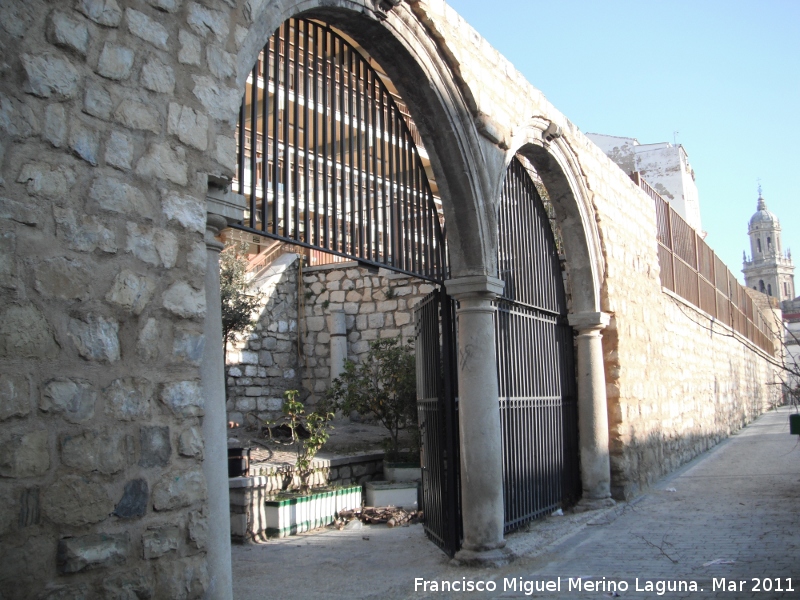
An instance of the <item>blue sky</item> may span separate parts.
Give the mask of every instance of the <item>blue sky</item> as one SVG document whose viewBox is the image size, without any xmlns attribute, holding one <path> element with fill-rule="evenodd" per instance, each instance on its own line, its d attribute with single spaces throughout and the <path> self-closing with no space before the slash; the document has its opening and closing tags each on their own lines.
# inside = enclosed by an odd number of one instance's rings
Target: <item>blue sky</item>
<svg viewBox="0 0 800 600">
<path fill-rule="evenodd" d="M 697 178 L 703 227 L 710 245 L 740 280 L 742 251 L 749 248 L 746 225 L 756 206 L 759 177 L 768 208 L 781 219 L 783 246 L 794 249 L 794 263 L 800 265 L 800 89 L 800 0 L 724 1 L 698 0 L 625 1 L 551 0 L 452 0 L 448 2 L 582 131 L 634 137 L 641 143 L 673 141 L 673 131 L 687 152 Z"/>
</svg>

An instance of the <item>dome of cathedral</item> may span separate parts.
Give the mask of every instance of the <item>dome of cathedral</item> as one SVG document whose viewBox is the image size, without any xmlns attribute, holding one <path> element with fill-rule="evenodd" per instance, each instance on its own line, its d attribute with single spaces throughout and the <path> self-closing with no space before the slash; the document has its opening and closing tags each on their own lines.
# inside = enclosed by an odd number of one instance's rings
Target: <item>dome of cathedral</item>
<svg viewBox="0 0 800 600">
<path fill-rule="evenodd" d="M 749 222 L 749 227 L 751 230 L 760 226 L 766 226 L 771 228 L 780 224 L 775 214 L 767 210 L 765 200 L 759 195 L 757 207 L 757 211 L 754 213 Z"/>
</svg>

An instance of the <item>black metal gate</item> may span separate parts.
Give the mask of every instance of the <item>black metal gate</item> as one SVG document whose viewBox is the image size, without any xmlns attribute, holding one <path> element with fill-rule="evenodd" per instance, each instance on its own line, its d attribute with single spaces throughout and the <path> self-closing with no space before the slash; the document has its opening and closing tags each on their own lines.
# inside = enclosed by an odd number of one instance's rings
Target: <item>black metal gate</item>
<svg viewBox="0 0 800 600">
<path fill-rule="evenodd" d="M 430 293 L 419 305 L 416 311 L 416 328 L 417 402 L 421 439 L 423 508 L 425 516 L 425 530 L 428 537 L 451 556 L 460 548 L 461 532 L 457 404 L 457 383 L 455 361 L 455 332 L 454 303 L 444 291 L 437 289 Z"/>
<path fill-rule="evenodd" d="M 526 168 L 516 157 L 508 168 L 499 210 L 498 270 L 505 286 L 502 298 L 497 301 L 496 340 L 503 447 L 505 527 L 508 531 L 577 501 L 581 493 L 577 434 L 577 394 L 574 365 L 573 332 L 567 321 L 567 305 L 556 243 L 543 202 Z"/>
</svg>

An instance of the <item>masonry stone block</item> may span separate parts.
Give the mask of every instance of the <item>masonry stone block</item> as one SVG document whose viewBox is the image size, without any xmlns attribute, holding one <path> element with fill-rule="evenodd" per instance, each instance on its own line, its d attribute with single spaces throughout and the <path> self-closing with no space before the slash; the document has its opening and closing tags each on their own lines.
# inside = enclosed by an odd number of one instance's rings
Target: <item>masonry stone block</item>
<svg viewBox="0 0 800 600">
<path fill-rule="evenodd" d="M 95 178 L 89 191 L 89 198 L 95 202 L 102 209 L 122 214 L 137 215 L 152 218 L 154 211 L 152 204 L 141 190 L 115 177 L 107 176 L 100 176 Z"/>
<path fill-rule="evenodd" d="M 63 538 L 58 542 L 57 562 L 59 571 L 66 574 L 79 572 L 90 569 L 115 566 L 125 563 L 131 552 L 130 536 L 127 532 L 120 534 L 92 534 L 80 537 Z"/>
<path fill-rule="evenodd" d="M 200 101 L 210 116 L 219 120 L 230 123 L 236 114 L 236 110 L 241 102 L 241 94 L 238 89 L 221 86 L 215 79 L 204 75 L 192 75 L 194 83 L 193 93 Z"/>
<path fill-rule="evenodd" d="M 135 53 L 131 48 L 110 42 L 106 42 L 101 52 L 98 62 L 97 73 L 105 78 L 113 80 L 123 80 L 128 78 L 132 69 Z"/>
<path fill-rule="evenodd" d="M 187 526 L 188 540 L 191 545 L 198 550 L 202 550 L 206 548 L 208 543 L 208 518 L 200 511 L 190 511 Z"/>
<path fill-rule="evenodd" d="M 109 120 L 114 109 L 114 105 L 110 95 L 107 90 L 95 82 L 89 82 L 86 87 L 83 104 L 83 112 L 104 120 Z"/>
<path fill-rule="evenodd" d="M 195 381 L 182 381 L 164 384 L 160 395 L 160 399 L 170 410 L 174 415 L 183 418 L 202 416 L 204 413 L 204 397 L 199 382 Z"/>
<path fill-rule="evenodd" d="M 35 280 L 34 285 L 37 291 L 47 298 L 58 298 L 66 300 L 86 300 L 91 290 L 92 273 L 84 261 L 72 260 L 61 257 L 54 257 L 37 264 L 34 269 Z"/>
<path fill-rule="evenodd" d="M 72 18 L 67 14 L 56 9 L 50 16 L 47 29 L 47 37 L 49 41 L 55 45 L 73 50 L 79 54 L 85 56 L 89 45 L 89 30 L 86 23 Z"/>
<path fill-rule="evenodd" d="M 94 216 L 88 215 L 77 217 L 72 209 L 64 209 L 54 206 L 53 214 L 56 225 L 56 231 L 57 237 L 64 239 L 70 249 L 81 252 L 92 252 L 96 249 L 112 254 L 117 252 L 118 248 L 114 231 L 104 226 L 100 219 Z"/>
<path fill-rule="evenodd" d="M 206 498 L 206 484 L 204 474 L 199 470 L 195 470 L 176 473 L 169 477 L 161 479 L 153 488 L 153 508 L 157 511 L 167 511 L 202 503 Z"/>
<path fill-rule="evenodd" d="M 30 412 L 30 383 L 25 375 L 19 374 L 0 374 L 0 421 L 4 421 L 14 417 L 26 417 Z"/>
<path fill-rule="evenodd" d="M 41 503 L 42 509 L 47 518 L 60 525 L 82 526 L 100 522 L 106 519 L 113 510 L 113 503 L 106 490 L 102 484 L 83 477 L 70 475 L 61 478 L 43 490 Z"/>
<path fill-rule="evenodd" d="M 48 98 L 52 97 L 59 101 L 68 100 L 75 96 L 79 88 L 80 75 L 78 71 L 68 59 L 51 53 L 46 52 L 40 55 L 21 54 L 20 58 L 27 77 L 25 84 L 28 92 L 39 97 Z"/>
<path fill-rule="evenodd" d="M 178 451 L 181 456 L 190 457 L 203 457 L 204 444 L 201 432 L 197 427 L 192 426 L 183 430 L 180 435 L 178 445 Z"/>
<path fill-rule="evenodd" d="M 142 426 L 140 429 L 140 455 L 139 466 L 146 468 L 154 467 L 165 466 L 170 462 L 172 451 L 170 436 L 170 430 L 168 426 Z"/>
<path fill-rule="evenodd" d="M 148 276 L 140 275 L 126 269 L 117 274 L 111 288 L 108 292 L 105 297 L 107 301 L 123 308 L 138 316 L 147 305 L 153 295 L 155 284 Z"/>
<path fill-rule="evenodd" d="M 224 44 L 227 40 L 229 33 L 229 19 L 222 12 L 208 8 L 192 1 L 188 6 L 189 13 L 187 19 L 188 25 L 201 37 L 206 38 L 209 34 L 214 35 L 217 41 Z"/>
<path fill-rule="evenodd" d="M 150 575 L 146 575 L 139 569 L 121 573 L 115 569 L 113 574 L 108 575 L 103 578 L 103 597 L 109 600 L 147 600 L 155 597 L 154 584 Z"/>
<path fill-rule="evenodd" d="M 162 198 L 162 203 L 163 211 L 169 220 L 173 220 L 179 223 L 185 228 L 190 231 L 201 233 L 205 232 L 206 218 L 206 210 L 204 204 L 196 199 L 195 197 L 176 193 L 166 192 Z"/>
<path fill-rule="evenodd" d="M 79 0 L 76 4 L 77 9 L 93 21 L 101 25 L 109 27 L 117 27 L 120 23 L 122 19 L 122 12 L 115 0 Z"/>
<path fill-rule="evenodd" d="M 97 395 L 89 382 L 65 378 L 58 378 L 47 383 L 42 392 L 39 407 L 42 412 L 61 415 L 64 419 L 71 423 L 81 423 L 91 419 L 94 415 Z"/>
<path fill-rule="evenodd" d="M 169 34 L 165 27 L 153 19 L 141 12 L 133 9 L 126 9 L 125 16 L 127 21 L 128 29 L 132 34 L 149 43 L 161 50 L 168 50 L 168 44 Z"/>
<path fill-rule="evenodd" d="M 65 110 L 63 104 L 51 104 L 46 107 L 45 112 L 45 122 L 43 132 L 44 137 L 55 147 L 58 148 L 65 144 L 67 136 L 67 127 Z"/>
<path fill-rule="evenodd" d="M 181 46 L 178 55 L 178 61 L 182 64 L 200 66 L 201 62 L 201 43 L 199 39 L 187 31 L 181 30 L 179 33 L 179 42 Z"/>
<path fill-rule="evenodd" d="M 173 356 L 177 361 L 195 365 L 199 365 L 202 360 L 203 351 L 205 347 L 205 338 L 202 333 L 182 330 L 176 330 L 174 335 L 173 344 Z"/>
<path fill-rule="evenodd" d="M 146 61 L 142 67 L 140 75 L 140 83 L 147 89 L 158 93 L 171 94 L 175 87 L 175 76 L 173 70 L 170 66 L 166 65 L 157 58 L 152 57 Z"/>
<path fill-rule="evenodd" d="M 94 430 L 75 435 L 64 435 L 61 444 L 61 459 L 63 464 L 80 470 L 86 473 L 95 472 L 108 475 L 121 471 L 127 465 L 129 449 L 124 432 L 119 430 L 107 430 L 101 431 Z"/>
<path fill-rule="evenodd" d="M 178 146 L 173 148 L 167 143 L 152 143 L 147 152 L 137 163 L 135 171 L 137 175 L 170 181 L 184 187 L 188 182 L 188 165 L 186 161 L 185 148 Z"/>
<path fill-rule="evenodd" d="M 131 253 L 144 262 L 156 266 L 163 266 L 171 269 L 176 264 L 178 252 L 178 239 L 172 232 L 158 228 L 140 226 L 135 223 L 128 222 L 126 226 L 127 230 L 127 243 L 126 252 Z"/>
<path fill-rule="evenodd" d="M 143 554 L 144 559 L 148 560 L 160 557 L 171 552 L 177 552 L 180 544 L 180 529 L 176 526 L 170 526 L 151 529 L 147 531 L 142 535 Z"/>
<path fill-rule="evenodd" d="M 182 281 L 174 282 L 164 293 L 163 298 L 163 304 L 164 308 L 177 315 L 184 318 L 194 318 L 198 319 L 205 316 L 206 308 L 205 290 L 196 290 L 186 282 Z"/>
<path fill-rule="evenodd" d="M 115 362 L 120 359 L 120 351 L 118 335 L 119 325 L 117 321 L 92 313 L 90 313 L 79 319 L 70 319 L 68 325 L 68 334 L 81 357 L 87 360 L 106 362 Z"/>
<path fill-rule="evenodd" d="M 184 143 L 203 151 L 207 150 L 208 144 L 208 139 L 209 121 L 207 116 L 200 112 L 193 110 L 192 108 L 175 103 L 170 103 L 168 115 L 168 132 L 177 137 Z"/>
<path fill-rule="evenodd" d="M 0 439 L 0 476 L 11 478 L 33 477 L 45 474 L 50 467 L 49 437 L 47 431 L 42 429 L 20 434 L 7 435 Z"/>
<path fill-rule="evenodd" d="M 59 199 L 72 188 L 76 180 L 76 176 L 74 170 L 66 166 L 61 165 L 57 166 L 44 163 L 29 163 L 24 164 L 16 181 L 25 184 L 29 195 L 40 196 L 51 199 Z"/>
<path fill-rule="evenodd" d="M 150 131 L 154 133 L 160 133 L 162 128 L 158 111 L 154 108 L 136 100 L 130 99 L 124 99 L 114 110 L 113 117 L 117 122 L 131 129 Z M 168 145 L 167 150 L 160 153 L 156 152 L 154 157 L 152 148 L 148 161 L 158 160 L 158 157 L 168 159 Z M 152 173 L 139 173 L 144 176 L 148 176 Z"/>
<path fill-rule="evenodd" d="M 206 58 L 209 70 L 218 78 L 223 79 L 234 76 L 236 72 L 236 63 L 235 56 L 225 51 L 220 47 L 216 45 L 209 45 L 206 49 Z"/>
<path fill-rule="evenodd" d="M 149 503 L 149 488 L 147 480 L 143 479 L 135 479 L 127 482 L 125 486 L 123 494 L 121 498 L 114 508 L 113 514 L 121 519 L 126 519 L 142 517 L 146 514 Z"/>
<path fill-rule="evenodd" d="M 236 148 L 234 138 L 226 136 L 217 135 L 214 148 L 214 159 L 232 176 L 236 168 Z"/>
<path fill-rule="evenodd" d="M 43 313 L 34 304 L 27 304 L 22 306 L 12 305 L 0 314 L 0 356 L 7 358 L 52 358 L 57 354 L 59 348 L 49 324 Z"/>
<path fill-rule="evenodd" d="M 150 413 L 151 402 L 155 389 L 155 385 L 147 379 L 135 377 L 115 379 L 103 392 L 105 399 L 105 413 L 123 421 L 133 421 L 147 418 Z"/>
</svg>

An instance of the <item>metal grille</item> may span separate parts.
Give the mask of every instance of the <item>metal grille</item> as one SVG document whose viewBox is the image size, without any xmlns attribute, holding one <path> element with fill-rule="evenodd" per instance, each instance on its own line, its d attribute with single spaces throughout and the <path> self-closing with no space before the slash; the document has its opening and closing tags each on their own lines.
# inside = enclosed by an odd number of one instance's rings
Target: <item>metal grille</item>
<svg viewBox="0 0 800 600">
<path fill-rule="evenodd" d="M 458 436 L 456 391 L 457 381 L 455 367 L 455 330 L 453 301 L 441 290 L 434 290 L 419 305 L 416 311 L 416 344 L 417 402 L 421 438 L 422 488 L 426 535 L 452 557 L 460 547 L 461 532 Z"/>
<path fill-rule="evenodd" d="M 498 256 L 499 274 L 505 283 L 504 295 L 497 303 L 496 336 L 504 469 L 505 525 L 506 532 L 578 500 L 581 491 L 578 456 L 577 399 L 574 365 L 573 332 L 566 320 L 567 308 L 556 244 L 542 201 L 529 175 L 520 161 L 514 158 L 507 172 L 498 217 L 499 227 Z"/>
<path fill-rule="evenodd" d="M 250 74 L 241 106 L 237 131 L 237 175 L 234 190 L 247 198 L 248 207 L 241 229 L 441 282 L 447 277 L 446 251 L 440 216 L 406 116 L 378 74 L 355 48 L 330 28 L 316 22 L 295 18 L 287 20 L 271 37 Z"/>
</svg>

